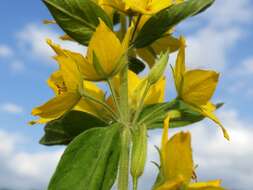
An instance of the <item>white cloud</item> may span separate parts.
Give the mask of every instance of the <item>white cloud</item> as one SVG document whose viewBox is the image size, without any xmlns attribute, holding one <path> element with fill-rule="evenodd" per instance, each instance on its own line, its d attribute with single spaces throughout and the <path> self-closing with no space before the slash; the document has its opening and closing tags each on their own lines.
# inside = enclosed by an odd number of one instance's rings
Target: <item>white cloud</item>
<svg viewBox="0 0 253 190">
<path fill-rule="evenodd" d="M 0 57 L 9 57 L 13 55 L 13 52 L 11 48 L 6 45 L 4 45 L 0 44 Z"/>
<path fill-rule="evenodd" d="M 253 15 L 252 8 L 251 0 L 216 0 L 212 8 L 210 11 L 206 16 L 207 19 L 211 20 L 211 24 L 215 25 L 219 27 L 226 27 L 231 26 L 237 24 L 246 24 L 250 22 Z"/>
<path fill-rule="evenodd" d="M 186 59 L 189 64 L 189 67 L 199 68 L 208 68 L 222 70 L 227 66 L 227 54 L 230 49 L 235 45 L 237 41 L 240 37 L 243 32 L 236 28 L 231 28 L 223 30 L 219 30 L 215 28 L 208 26 L 208 27 L 201 29 L 193 35 L 189 36 L 187 42 L 187 54 Z"/>
<path fill-rule="evenodd" d="M 0 130 L 0 140 L 1 138 L 0 149 L 1 152 L 0 157 L 0 166 L 1 170 L 0 177 L 0 181 L 1 187 L 3 187 L 22 190 L 33 189 L 41 190 L 45 189 L 49 180 L 52 175 L 58 161 L 63 151 L 62 149 L 58 149 L 53 151 L 42 151 L 33 153 L 29 152 L 20 151 L 17 146 L 24 145 L 28 145 L 24 139 L 26 137 Z"/>
<path fill-rule="evenodd" d="M 31 24 L 27 24 L 17 35 L 18 41 L 20 45 L 28 56 L 31 57 L 44 60 L 47 64 L 48 63 L 49 59 L 51 63 L 50 57 L 54 55 L 53 51 L 46 43 L 46 39 L 48 38 L 54 40 L 52 41 L 59 44 L 63 47 L 71 50 L 76 52 L 85 53 L 85 47 L 81 46 L 76 43 L 72 42 L 63 41 L 59 39 L 60 33 L 59 33 L 54 30 L 50 29 L 50 26 L 45 25 L 39 26 L 41 25 Z"/>
<path fill-rule="evenodd" d="M 23 112 L 24 111 L 22 107 L 14 103 L 9 102 L 5 102 L 7 103 L 2 103 L 4 104 L 0 105 L 0 111 L 9 113 L 14 114 L 19 114 Z"/>
<path fill-rule="evenodd" d="M 189 27 L 196 26 L 190 29 L 194 31 L 194 32 L 187 36 L 187 61 L 190 67 L 197 67 L 215 69 L 222 71 L 226 69 L 230 64 L 227 60 L 228 53 L 235 47 L 238 41 L 242 39 L 247 35 L 247 31 L 245 29 L 245 25 L 251 23 L 251 19 L 253 15 L 252 9 L 252 5 L 250 0 L 217 0 L 211 8 L 200 16 L 198 16 L 182 26 L 185 31 Z"/>
<path fill-rule="evenodd" d="M 221 131 L 209 122 L 202 122 L 193 127 L 181 129 L 182 130 L 189 130 L 192 135 L 192 145 L 193 147 L 195 164 L 199 165 L 197 172 L 199 180 L 206 181 L 204 180 L 222 179 L 224 187 L 233 190 L 249 190 L 253 188 L 252 180 L 253 176 L 252 159 L 253 161 L 253 148 L 251 145 L 253 142 L 252 135 L 253 137 L 253 125 L 241 119 L 239 114 L 234 110 L 224 110 L 219 115 L 224 125 L 228 129 L 231 139 L 230 143 L 223 138 Z M 154 160 L 159 163 L 158 154 L 153 145 L 160 146 L 161 132 L 150 132 L 149 161 Z M 148 164 L 145 175 L 142 179 L 141 184 L 145 189 L 149 189 L 151 184 L 146 181 L 153 182 L 158 170 L 153 164 L 149 163 Z M 169 134 L 171 136 L 179 130 L 171 130 Z"/>
<path fill-rule="evenodd" d="M 47 183 L 52 174 L 54 168 L 55 168 L 58 161 L 62 153 L 62 150 L 58 150 L 60 151 L 46 152 L 30 153 L 24 152 L 20 152 L 16 154 L 15 155 L 10 161 L 10 163 L 15 163 L 15 166 L 14 164 L 10 164 L 12 170 L 16 172 L 17 175 L 23 176 L 27 176 L 28 180 L 30 177 L 34 179 L 40 180 L 46 183 Z"/>
</svg>

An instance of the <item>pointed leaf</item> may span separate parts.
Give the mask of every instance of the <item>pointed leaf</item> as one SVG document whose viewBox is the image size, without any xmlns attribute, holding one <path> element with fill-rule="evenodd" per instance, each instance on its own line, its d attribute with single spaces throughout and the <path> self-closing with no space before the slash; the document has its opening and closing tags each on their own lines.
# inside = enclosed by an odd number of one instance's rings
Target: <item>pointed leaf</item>
<svg viewBox="0 0 253 190">
<path fill-rule="evenodd" d="M 108 27 L 112 28 L 112 23 L 110 19 L 101 7 L 100 7 L 94 2 L 90 0 L 44 0 L 44 2 L 48 8 L 58 25 L 73 39 L 80 43 L 80 44 L 87 45 L 92 35 L 96 28 L 99 23 L 99 17 L 108 25 Z"/>
<path fill-rule="evenodd" d="M 49 184 L 48 190 L 70 190 L 68 189 L 77 190 L 99 190 L 97 189 L 109 190 L 114 182 L 117 171 L 120 143 L 119 134 L 119 124 L 115 124 L 111 126 L 103 128 L 94 128 L 86 131 L 73 140 L 69 145 L 65 151 Z"/>
<path fill-rule="evenodd" d="M 170 7 L 159 12 L 150 18 L 145 24 L 139 33 L 134 43 L 135 47 L 138 48 L 142 48 L 152 43 L 156 40 L 162 37 L 163 34 L 176 25 L 187 18 L 195 15 L 203 11 L 213 4 L 214 0 L 189 0 L 182 3 L 176 4 Z"/>
<path fill-rule="evenodd" d="M 70 143 L 74 138 L 86 130 L 87 130 L 94 127 L 103 127 L 107 125 L 107 124 L 97 118 L 96 117 L 84 112 L 76 111 L 72 111 L 67 114 L 61 118 L 54 121 L 49 122 L 45 127 L 45 134 L 40 141 L 40 144 L 47 145 L 66 145 Z"/>
<path fill-rule="evenodd" d="M 203 120 L 206 117 L 192 109 L 190 105 L 187 104 L 180 100 L 177 100 L 173 103 L 166 103 L 151 105 L 146 107 L 143 111 L 140 118 L 147 125 L 148 129 L 164 128 L 163 127 L 163 122 L 165 118 L 169 111 L 175 111 L 179 112 L 177 117 L 173 118 L 171 118 L 170 123 L 170 128 L 175 128 L 187 126 L 198 122 Z M 217 109 L 220 108 L 221 104 L 217 104 L 216 107 Z"/>
</svg>

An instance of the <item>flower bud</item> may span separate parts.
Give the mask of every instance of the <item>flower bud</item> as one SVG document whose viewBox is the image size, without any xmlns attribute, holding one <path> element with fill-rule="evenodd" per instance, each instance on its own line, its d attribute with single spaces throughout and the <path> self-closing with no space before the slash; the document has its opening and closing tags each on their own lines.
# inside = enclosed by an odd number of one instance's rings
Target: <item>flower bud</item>
<svg viewBox="0 0 253 190">
<path fill-rule="evenodd" d="M 161 53 L 156 61 L 155 65 L 153 67 L 150 71 L 149 75 L 148 76 L 148 80 L 151 85 L 154 84 L 160 79 L 164 72 L 168 63 L 169 55 L 169 51 L 165 52 L 167 53 Z"/>
<path fill-rule="evenodd" d="M 133 183 L 137 183 L 138 178 L 143 174 L 144 169 L 146 161 L 147 153 L 147 129 L 145 125 L 142 125 L 137 129 L 133 135 L 133 144 L 131 158 L 131 174 L 133 178 Z"/>
</svg>

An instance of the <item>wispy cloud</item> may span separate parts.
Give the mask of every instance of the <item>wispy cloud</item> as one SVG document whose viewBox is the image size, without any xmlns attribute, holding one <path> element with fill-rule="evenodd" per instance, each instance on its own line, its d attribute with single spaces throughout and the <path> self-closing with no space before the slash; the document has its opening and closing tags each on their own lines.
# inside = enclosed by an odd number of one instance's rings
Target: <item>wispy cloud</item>
<svg viewBox="0 0 253 190">
<path fill-rule="evenodd" d="M 1 170 L 0 177 L 0 188 L 6 187 L 7 188 L 23 190 L 31 189 L 35 189 L 42 190 L 46 188 L 47 184 L 62 153 L 62 149 L 51 151 L 44 151 L 36 152 L 32 153 L 18 150 L 17 145 L 25 145 L 29 146 L 25 140 L 23 140 L 27 138 L 24 136 L 7 132 L 0 129 L 0 137 L 1 141 L 0 146 L 0 166 Z"/>
<path fill-rule="evenodd" d="M 81 46 L 76 43 L 72 42 L 63 41 L 59 39 L 60 33 L 53 29 L 54 27 L 51 26 L 34 24 L 30 23 L 32 24 L 28 24 L 17 33 L 18 42 L 20 46 L 24 51 L 25 54 L 29 57 L 31 57 L 37 59 L 44 60 L 45 63 L 48 63 L 51 58 L 54 54 L 52 50 L 46 43 L 46 39 L 51 39 L 56 43 L 60 44 L 62 47 L 76 51 L 81 53 L 85 53 L 85 47 Z"/>
<path fill-rule="evenodd" d="M 9 46 L 1 44 L 0 45 L 0 57 L 11 57 L 13 55 L 13 51 L 12 50 Z"/>
<path fill-rule="evenodd" d="M 187 30 L 188 27 L 192 25 L 194 32 L 187 36 L 187 57 L 188 63 L 190 67 L 197 67 L 206 68 L 206 67 L 222 71 L 226 69 L 230 64 L 227 57 L 230 51 L 236 46 L 238 41 L 246 37 L 248 30 L 245 30 L 245 25 L 250 24 L 253 15 L 252 10 L 252 5 L 250 0 L 243 0 L 239 1 L 233 0 L 217 0 L 214 4 L 208 11 L 198 18 L 196 18 L 189 23 L 187 23 L 182 26 L 183 30 Z"/>
<path fill-rule="evenodd" d="M 3 112 L 13 114 L 19 114 L 23 112 L 24 110 L 22 106 L 21 108 L 21 106 L 11 102 L 5 102 L 7 103 L 2 103 L 0 106 L 0 111 Z"/>
</svg>

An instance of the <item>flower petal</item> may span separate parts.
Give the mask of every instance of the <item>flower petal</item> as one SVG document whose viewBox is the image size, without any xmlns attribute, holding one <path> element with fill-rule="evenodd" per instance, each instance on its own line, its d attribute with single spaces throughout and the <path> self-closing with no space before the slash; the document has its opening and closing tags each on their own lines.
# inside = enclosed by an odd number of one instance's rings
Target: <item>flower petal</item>
<svg viewBox="0 0 253 190">
<path fill-rule="evenodd" d="M 182 37 L 180 37 L 180 46 L 176 61 L 176 64 L 173 72 L 176 89 L 179 95 L 181 94 L 181 86 L 183 78 L 183 76 L 185 72 L 186 68 L 185 63 L 185 39 Z"/>
<path fill-rule="evenodd" d="M 188 190 L 224 190 L 224 188 L 220 187 L 221 183 L 221 181 L 219 180 L 215 180 L 213 181 L 203 182 L 193 183 L 188 185 Z"/>
<path fill-rule="evenodd" d="M 163 163 L 164 176 L 166 180 L 173 180 L 181 176 L 183 177 L 185 183 L 189 183 L 191 179 L 193 172 L 193 162 L 192 157 L 191 140 L 191 136 L 189 132 L 185 133 L 184 132 L 180 132 L 175 135 L 167 142 L 166 147 L 166 154 L 164 158 Z"/>
<path fill-rule="evenodd" d="M 228 140 L 230 140 L 230 138 L 228 133 L 222 124 L 219 120 L 217 116 L 214 113 L 215 109 L 216 109 L 215 105 L 214 105 L 210 102 L 209 102 L 205 105 L 203 105 L 199 107 L 201 113 L 212 120 L 219 125 L 222 130 L 224 137 Z"/>
<path fill-rule="evenodd" d="M 173 180 L 169 180 L 167 181 L 157 188 L 154 190 L 176 190 L 180 189 L 180 188 L 183 184 L 184 183 L 184 179 L 183 178 L 179 176 L 178 178 L 177 176 L 177 178 Z"/>
<path fill-rule="evenodd" d="M 120 58 L 124 52 L 124 50 L 120 42 L 120 41 L 112 30 L 106 26 L 106 24 L 101 20 L 100 19 L 100 23 L 93 35 L 90 41 L 88 49 L 88 58 L 89 62 L 93 63 L 94 59 L 94 52 L 96 55 L 100 65 L 102 68 L 104 73 L 109 76 L 109 75 L 113 73 L 117 67 L 117 64 Z M 104 77 L 105 79 L 105 76 L 101 76 Z"/>
<path fill-rule="evenodd" d="M 144 104 L 147 105 L 158 103 L 160 103 L 164 101 L 166 85 L 166 79 L 167 78 L 163 77 L 157 81 L 154 85 L 152 85 L 145 99 Z"/>
<path fill-rule="evenodd" d="M 184 74 L 183 81 L 183 85 L 182 85 L 180 97 L 186 102 L 191 104 L 200 105 L 206 104 L 212 97 L 215 91 L 218 82 L 219 74 L 213 71 L 201 70 L 190 70 L 192 71 L 188 71 Z"/>
<path fill-rule="evenodd" d="M 65 113 L 70 110 L 79 102 L 80 98 L 80 97 L 78 94 L 74 93 L 64 93 L 64 94 L 57 96 L 41 106 L 38 107 L 33 109 L 32 111 L 32 115 L 42 117 L 40 118 L 44 118 L 40 121 L 48 121 L 56 119 L 60 117 Z"/>
<path fill-rule="evenodd" d="M 78 85 L 79 85 L 82 78 L 81 79 L 81 74 L 78 68 L 78 66 L 76 62 L 76 57 L 82 56 L 77 53 L 72 52 L 68 50 L 62 49 L 59 45 L 52 43 L 52 41 L 51 40 L 47 40 L 47 43 L 50 45 L 57 55 L 54 57 L 58 62 L 60 66 L 60 71 L 64 80 L 65 83 L 68 90 L 69 91 L 76 91 L 77 88 L 78 90 Z"/>
</svg>

